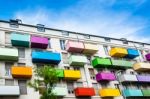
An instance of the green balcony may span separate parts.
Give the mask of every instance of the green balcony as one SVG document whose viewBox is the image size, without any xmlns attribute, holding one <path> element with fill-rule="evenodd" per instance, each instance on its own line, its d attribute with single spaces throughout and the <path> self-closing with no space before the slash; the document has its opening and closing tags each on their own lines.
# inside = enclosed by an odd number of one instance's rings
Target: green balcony
<svg viewBox="0 0 150 99">
<path fill-rule="evenodd" d="M 150 96 L 150 89 L 148 90 L 149 89 L 145 90 L 147 89 L 143 90 L 142 89 L 143 96 Z"/>
<path fill-rule="evenodd" d="M 66 87 L 54 87 L 53 92 L 55 94 L 57 95 L 55 96 L 63 96 L 67 95 L 68 91 Z"/>
<path fill-rule="evenodd" d="M 64 76 L 64 70 L 60 69 L 56 69 L 56 71 L 58 75 L 57 74 L 58 78 L 63 78 Z"/>
<path fill-rule="evenodd" d="M 121 60 L 111 59 L 112 65 L 119 68 L 132 68 L 133 64 L 133 62 L 125 60 Z"/>
<path fill-rule="evenodd" d="M 84 66 L 85 63 L 87 63 L 87 58 L 84 56 L 75 55 L 71 55 L 69 58 L 69 64 L 73 66 Z"/>
<path fill-rule="evenodd" d="M 18 59 L 18 50 L 14 48 L 0 48 L 0 60 L 3 61 L 17 61 Z"/>
<path fill-rule="evenodd" d="M 92 60 L 92 66 L 95 68 L 107 67 L 111 67 L 112 63 L 111 65 L 111 60 L 107 58 L 102 58 L 96 57 L 96 58 Z"/>
</svg>

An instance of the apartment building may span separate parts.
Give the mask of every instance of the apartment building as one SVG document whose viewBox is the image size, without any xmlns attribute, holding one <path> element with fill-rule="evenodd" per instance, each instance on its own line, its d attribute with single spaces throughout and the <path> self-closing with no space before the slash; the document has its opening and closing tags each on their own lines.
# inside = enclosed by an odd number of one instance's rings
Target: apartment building
<svg viewBox="0 0 150 99">
<path fill-rule="evenodd" d="M 26 83 L 35 79 L 33 71 L 34 68 L 44 66 L 45 64 L 50 65 L 55 67 L 59 73 L 59 81 L 56 85 L 53 91 L 57 95 L 59 99 L 150 99 L 150 44 L 133 41 L 130 41 L 124 38 L 120 39 L 99 36 L 63 30 L 48 28 L 41 24 L 33 25 L 28 25 L 21 22 L 21 20 L 10 20 L 8 21 L 0 20 L 0 99 L 39 99 L 40 95 L 39 92 L 35 92 L 34 89 L 30 88 Z"/>
</svg>

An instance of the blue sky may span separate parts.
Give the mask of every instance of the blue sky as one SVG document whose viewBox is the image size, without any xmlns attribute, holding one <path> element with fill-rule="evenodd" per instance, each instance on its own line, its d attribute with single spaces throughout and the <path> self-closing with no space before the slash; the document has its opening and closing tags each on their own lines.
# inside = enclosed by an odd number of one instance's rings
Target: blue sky
<svg viewBox="0 0 150 99">
<path fill-rule="evenodd" d="M 126 38 L 130 40 L 133 40 L 145 42 L 150 42 L 150 15 L 149 11 L 150 7 L 150 0 L 2 0 L 0 4 L 0 19 L 3 20 L 8 20 L 13 18 L 17 18 L 22 19 L 23 23 L 29 24 L 33 24 L 34 25 L 38 23 L 44 24 L 48 27 L 69 30 L 79 32 L 104 36 L 108 36 L 118 38 Z"/>
</svg>

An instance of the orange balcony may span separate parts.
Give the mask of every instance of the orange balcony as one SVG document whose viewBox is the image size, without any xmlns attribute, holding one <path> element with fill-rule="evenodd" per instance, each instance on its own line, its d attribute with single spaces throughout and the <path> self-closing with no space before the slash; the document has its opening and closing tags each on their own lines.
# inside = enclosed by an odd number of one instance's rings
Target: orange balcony
<svg viewBox="0 0 150 99">
<path fill-rule="evenodd" d="M 12 76 L 15 78 L 31 78 L 32 76 L 32 68 L 31 67 L 19 66 L 13 66 L 11 69 Z"/>
</svg>

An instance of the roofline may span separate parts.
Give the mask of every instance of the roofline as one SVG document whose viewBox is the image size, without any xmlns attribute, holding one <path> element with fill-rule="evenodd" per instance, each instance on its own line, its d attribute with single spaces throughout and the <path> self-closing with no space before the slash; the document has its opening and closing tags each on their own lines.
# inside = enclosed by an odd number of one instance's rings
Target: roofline
<svg viewBox="0 0 150 99">
<path fill-rule="evenodd" d="M 64 31 L 75 34 L 83 35 L 87 35 L 95 37 L 106 38 L 108 38 L 114 40 L 125 41 L 120 39 L 114 38 L 103 36 L 96 35 L 85 33 L 77 32 L 65 30 L 52 28 L 46 27 L 45 28 L 45 29 L 50 30 L 60 31 Z M 38 26 L 34 25 L 21 23 L 17 23 L 20 25 L 32 27 L 36 27 L 35 28 Z M 137 43 L 143 44 L 150 45 L 150 43 L 147 43 L 139 42 L 131 40 L 127 40 L 128 42 Z M 2 20 L 0 20 L 0 22 L 9 23 L 10 23 L 10 21 Z"/>
</svg>

